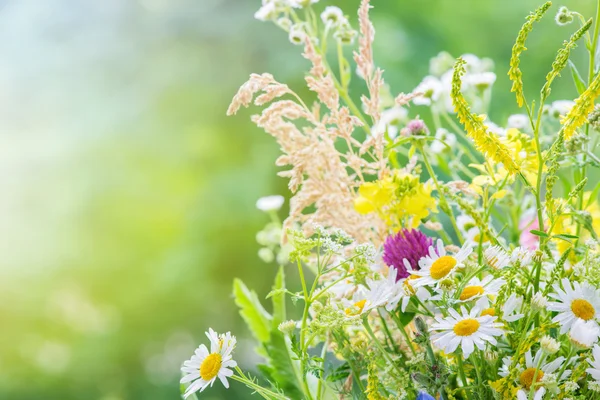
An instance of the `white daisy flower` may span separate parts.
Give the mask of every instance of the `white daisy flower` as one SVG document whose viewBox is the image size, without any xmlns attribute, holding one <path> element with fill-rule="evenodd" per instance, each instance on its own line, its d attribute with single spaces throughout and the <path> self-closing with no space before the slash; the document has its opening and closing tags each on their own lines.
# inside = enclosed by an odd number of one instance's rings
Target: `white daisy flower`
<svg viewBox="0 0 600 400">
<path fill-rule="evenodd" d="M 556 118 L 562 117 L 568 114 L 571 109 L 575 104 L 575 102 L 570 100 L 557 100 L 552 103 L 549 109 L 550 114 Z"/>
<path fill-rule="evenodd" d="M 530 121 L 528 116 L 524 114 L 514 114 L 510 116 L 509 116 L 507 124 L 508 129 L 509 128 L 513 128 L 521 130 L 523 130 L 527 129 L 530 125 Z"/>
<path fill-rule="evenodd" d="M 472 247 L 469 242 L 465 243 L 456 255 L 448 255 L 442 241 L 438 238 L 436 250 L 433 246 L 429 246 L 429 256 L 422 257 L 419 261 L 420 270 L 413 271 L 414 274 L 420 277 L 413 286 L 419 286 L 432 285 L 436 284 L 451 274 L 454 270 L 463 266 L 466 259 L 472 252 Z"/>
<path fill-rule="evenodd" d="M 305 43 L 307 36 L 303 25 L 301 24 L 294 24 L 290 29 L 288 37 L 291 43 L 297 45 L 302 45 Z"/>
<path fill-rule="evenodd" d="M 575 322 L 579 319 L 585 321 L 594 321 L 600 317 L 600 295 L 598 291 L 587 283 L 581 284 L 577 282 L 573 282 L 573 287 L 567 278 L 562 280 L 563 291 L 558 283 L 553 285 L 555 293 L 550 293 L 549 296 L 558 302 L 548 302 L 548 310 L 560 313 L 553 318 L 553 322 L 558 322 L 561 326 L 560 332 L 563 334 L 569 331 Z"/>
<path fill-rule="evenodd" d="M 488 131 L 498 136 L 505 137 L 506 135 L 506 130 L 488 119 L 484 121 L 484 125 L 487 127 Z"/>
<path fill-rule="evenodd" d="M 518 262 L 523 266 L 530 265 L 533 259 L 534 253 L 526 248 L 519 246 L 514 249 L 511 254 L 511 262 L 515 263 Z"/>
<path fill-rule="evenodd" d="M 576 347 L 584 349 L 588 349 L 592 347 L 598 340 L 600 336 L 600 329 L 595 321 L 588 321 L 586 322 L 578 318 L 574 323 L 569 333 L 569 337 L 571 341 Z"/>
<path fill-rule="evenodd" d="M 442 153 L 447 147 L 446 145 L 450 146 L 451 148 L 455 146 L 457 142 L 456 135 L 443 128 L 437 129 L 435 137 L 437 140 L 432 142 L 430 146 L 431 151 L 436 154 Z"/>
<path fill-rule="evenodd" d="M 437 101 L 440 97 L 442 93 L 444 88 L 442 82 L 437 78 L 433 76 L 426 76 L 420 84 L 414 89 L 413 93 L 422 93 L 421 95 L 413 99 L 413 103 L 416 105 L 424 105 L 428 106 Z"/>
<path fill-rule="evenodd" d="M 431 341 L 446 353 L 452 353 L 460 346 L 465 358 L 468 358 L 474 350 L 475 346 L 481 350 L 485 350 L 486 346 L 486 341 L 496 346 L 497 342 L 494 336 L 499 336 L 504 333 L 500 328 L 503 324 L 495 322 L 497 318 L 488 315 L 484 316 L 477 316 L 479 309 L 473 308 L 469 313 L 463 306 L 460 314 L 452 308 L 447 309 L 451 316 L 444 318 L 436 318 L 436 323 L 432 324 L 431 331 L 437 331 L 432 336 Z"/>
<path fill-rule="evenodd" d="M 511 258 L 509 254 L 500 246 L 492 246 L 487 248 L 484 252 L 483 256 L 488 265 L 497 270 L 502 269 L 506 267 L 510 264 Z"/>
<path fill-rule="evenodd" d="M 542 400 L 546 392 L 546 388 L 542 387 L 538 389 L 537 389 L 532 400 Z M 529 400 L 529 390 L 526 391 L 522 389 L 520 389 L 517 393 L 517 400 Z"/>
<path fill-rule="evenodd" d="M 553 374 L 562 367 L 566 359 L 562 356 L 557 358 L 550 362 L 546 362 L 541 358 L 546 356 L 543 350 L 538 350 L 534 358 L 530 352 L 532 351 L 528 350 L 525 355 L 525 368 L 521 373 L 518 379 L 518 382 L 521 387 L 517 394 L 517 399 L 527 399 L 532 385 L 539 388 L 536 389 L 534 399 L 542 399 L 546 392 L 546 388 L 542 386 L 544 382 L 543 381 L 545 376 Z M 560 379 L 565 379 L 569 377 L 572 372 L 569 370 L 565 370 Z"/>
<path fill-rule="evenodd" d="M 503 320 L 509 322 L 513 322 L 518 320 L 524 317 L 524 314 L 520 313 L 521 308 L 523 303 L 523 298 L 513 293 L 505 302 L 502 308 L 503 314 Z"/>
<path fill-rule="evenodd" d="M 279 11 L 276 2 L 272 1 L 268 2 L 263 1 L 263 5 L 254 15 L 255 18 L 261 21 L 266 21 L 274 19 L 279 15 Z"/>
<path fill-rule="evenodd" d="M 496 74 L 492 72 L 480 72 L 476 73 L 465 75 L 465 85 L 476 88 L 478 90 L 484 90 L 490 87 L 495 83 L 496 79 Z"/>
<path fill-rule="evenodd" d="M 376 125 L 372 129 L 372 135 L 376 136 L 383 135 L 386 131 L 391 139 L 395 139 L 398 135 L 400 131 L 399 127 L 408 121 L 408 110 L 403 107 L 393 107 L 382 112 L 381 117 Z"/>
<path fill-rule="evenodd" d="M 280 209 L 284 202 L 284 197 L 279 195 L 273 195 L 269 196 L 263 197 L 257 200 L 256 204 L 256 208 L 264 212 L 276 211 Z"/>
<path fill-rule="evenodd" d="M 586 372 L 592 376 L 596 381 L 596 382 L 600 382 L 600 346 L 597 344 L 595 344 L 592 352 L 593 356 L 593 360 L 588 360 L 589 365 L 590 363 L 591 368 L 586 369 Z"/>
<path fill-rule="evenodd" d="M 433 299 L 430 292 L 426 288 L 415 285 L 416 280 L 421 278 L 415 274 L 410 263 L 407 259 L 402 260 L 406 269 L 411 275 L 404 279 L 400 280 L 401 285 L 402 283 L 401 290 L 400 298 L 401 304 L 401 311 L 405 312 L 410 300 L 415 295 L 419 301 L 424 302 L 427 300 L 431 300 Z"/>
<path fill-rule="evenodd" d="M 317 3 L 320 0 L 287 0 L 288 4 L 293 7 L 296 8 L 301 8 L 308 7 L 309 5 Z"/>
<path fill-rule="evenodd" d="M 397 276 L 398 270 L 395 268 L 389 268 L 387 277 L 376 281 L 371 280 L 367 280 L 367 284 L 369 288 L 366 293 L 367 305 L 384 306 L 388 312 L 396 308 L 402 296 L 403 291 L 402 286 L 402 282 L 397 282 Z"/>
<path fill-rule="evenodd" d="M 473 54 L 468 53 L 461 56 L 461 57 L 465 62 L 465 67 L 467 74 L 471 73 L 482 72 L 486 69 L 486 65 L 484 65 L 483 60 L 477 56 Z"/>
<path fill-rule="evenodd" d="M 482 309 L 489 307 L 489 296 L 497 296 L 499 290 L 505 283 L 505 281 L 501 279 L 494 279 L 493 276 L 487 276 L 482 280 L 477 277 L 473 277 L 462 290 L 459 296 L 459 301 L 462 302 L 477 300 L 477 306 Z"/>
<path fill-rule="evenodd" d="M 341 22 L 346 20 L 342 10 L 338 7 L 334 6 L 327 6 L 321 14 L 321 18 L 324 24 L 330 26 L 336 26 Z"/>
<path fill-rule="evenodd" d="M 227 389 L 229 385 L 227 378 L 233 375 L 233 371 L 228 368 L 234 368 L 238 365 L 232 358 L 232 353 L 236 344 L 236 338 L 229 333 L 218 335 L 214 330 L 210 329 L 206 334 L 211 344 L 210 352 L 204 344 L 200 345 L 191 359 L 184 362 L 181 371 L 185 374 L 179 383 L 187 383 L 191 382 L 184 394 L 184 398 L 189 397 L 192 393 L 201 392 L 209 386 L 212 386 L 217 377 Z"/>
<path fill-rule="evenodd" d="M 478 228 L 473 218 L 467 215 L 463 214 L 460 214 L 456 219 L 457 225 L 459 229 L 464 236 L 467 232 L 474 228 Z"/>
</svg>

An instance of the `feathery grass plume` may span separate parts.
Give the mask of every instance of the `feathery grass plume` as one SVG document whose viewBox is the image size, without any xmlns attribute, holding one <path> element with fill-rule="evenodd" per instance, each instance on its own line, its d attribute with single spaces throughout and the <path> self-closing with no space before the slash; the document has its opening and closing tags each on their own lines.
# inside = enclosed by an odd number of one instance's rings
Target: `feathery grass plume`
<svg viewBox="0 0 600 400">
<path fill-rule="evenodd" d="M 600 95 L 600 75 L 597 75 L 585 92 L 580 95 L 580 97 L 575 100 L 575 104 L 564 118 L 561 119 L 561 124 L 563 124 L 563 133 L 565 141 L 569 140 L 575 133 L 578 128 L 585 124 L 588 120 L 588 115 L 593 111 L 595 99 Z"/>
<path fill-rule="evenodd" d="M 508 75 L 513 83 L 511 91 L 516 93 L 516 97 L 519 107 L 522 107 L 525 101 L 523 91 L 522 73 L 519 67 L 520 63 L 520 55 L 526 50 L 525 43 L 528 36 L 532 29 L 535 22 L 539 21 L 550 7 L 553 4 L 549 1 L 530 14 L 527 18 L 527 20 L 520 30 L 512 50 L 512 54 L 510 62 L 510 67 Z"/>
<path fill-rule="evenodd" d="M 455 64 L 451 93 L 452 101 L 460 121 L 464 125 L 468 136 L 473 140 L 478 151 L 498 163 L 502 163 L 511 175 L 513 175 L 519 172 L 519 167 L 515 162 L 508 149 L 499 139 L 496 135 L 490 132 L 483 122 L 485 118 L 481 116 L 471 113 L 469 106 L 462 94 L 461 89 L 462 84 L 461 79 L 465 72 L 465 61 L 460 57 Z"/>
<path fill-rule="evenodd" d="M 572 50 L 577 46 L 576 42 L 589 30 L 592 24 L 592 19 L 589 19 L 583 26 L 572 35 L 568 41 L 565 41 L 563 47 L 559 50 L 555 59 L 552 65 L 552 70 L 546 75 L 546 82 L 543 87 L 541 92 L 545 99 L 550 95 L 550 87 L 555 78 L 559 77 L 561 71 L 566 67 Z"/>
</svg>

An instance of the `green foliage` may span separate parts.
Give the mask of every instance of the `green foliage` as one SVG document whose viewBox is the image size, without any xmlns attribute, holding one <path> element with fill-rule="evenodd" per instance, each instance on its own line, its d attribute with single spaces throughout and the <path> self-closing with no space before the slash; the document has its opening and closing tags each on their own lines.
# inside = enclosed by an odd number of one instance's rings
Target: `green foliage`
<svg viewBox="0 0 600 400">
<path fill-rule="evenodd" d="M 233 292 L 236 304 L 240 309 L 240 315 L 241 315 L 255 338 L 262 343 L 269 342 L 271 337 L 271 322 L 273 318 L 262 306 L 255 292 L 248 289 L 244 283 L 238 279 L 234 279 Z"/>
<path fill-rule="evenodd" d="M 267 364 L 263 364 L 259 366 L 260 370 L 271 383 L 277 383 L 278 387 L 288 396 L 294 399 L 298 399 L 302 398 L 302 392 L 297 385 L 298 379 L 295 371 L 298 367 L 293 364 L 298 362 L 293 360 L 290 355 L 290 345 L 283 333 L 273 329 L 270 335 L 271 340 L 267 343 L 263 343 L 264 348 L 267 355 Z"/>
<path fill-rule="evenodd" d="M 274 294 L 271 296 L 272 300 L 273 310 L 272 329 L 276 329 L 280 323 L 286 320 L 286 310 L 285 297 L 286 293 L 285 280 L 285 271 L 283 266 L 280 266 L 277 274 L 275 280 L 273 287 Z"/>
</svg>

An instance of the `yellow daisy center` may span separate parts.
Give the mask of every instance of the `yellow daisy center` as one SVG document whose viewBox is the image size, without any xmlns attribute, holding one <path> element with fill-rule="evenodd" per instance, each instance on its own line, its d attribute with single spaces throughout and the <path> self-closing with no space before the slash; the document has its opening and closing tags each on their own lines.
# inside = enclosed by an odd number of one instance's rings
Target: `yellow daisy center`
<svg viewBox="0 0 600 400">
<path fill-rule="evenodd" d="M 533 383 L 534 376 L 535 374 L 536 383 L 539 383 L 542 379 L 544 375 L 543 371 L 539 370 L 536 370 L 536 368 L 528 368 L 520 374 L 520 382 L 522 386 L 529 390 Z"/>
<path fill-rule="evenodd" d="M 484 288 L 481 286 L 469 286 L 465 287 L 460 296 L 460 300 L 463 301 L 467 300 L 473 297 L 484 294 Z"/>
<path fill-rule="evenodd" d="M 354 303 L 352 307 L 346 309 L 345 311 L 346 315 L 351 316 L 355 316 L 361 314 L 363 310 L 366 303 L 366 299 Z"/>
<path fill-rule="evenodd" d="M 451 256 L 442 256 L 432 263 L 430 270 L 431 277 L 437 280 L 441 279 L 448 275 L 452 270 L 456 266 L 457 262 L 455 258 Z"/>
<path fill-rule="evenodd" d="M 212 353 L 207 356 L 202 363 L 200 367 L 200 376 L 204 381 L 209 381 L 216 377 L 221 368 L 222 362 L 222 358 L 221 354 L 217 353 Z"/>
<path fill-rule="evenodd" d="M 480 327 L 480 323 L 475 319 L 464 319 L 466 320 L 459 321 L 453 328 L 454 333 L 458 336 L 469 336 L 477 331 Z"/>
<path fill-rule="evenodd" d="M 481 316 L 495 316 L 495 309 L 493 308 L 488 308 L 486 309 L 485 309 L 481 312 Z"/>
<path fill-rule="evenodd" d="M 416 293 L 414 288 L 413 287 L 410 283 L 410 280 L 414 280 L 419 278 L 421 276 L 416 275 L 412 274 L 414 275 L 410 275 L 406 280 L 404 280 L 403 284 L 407 292 L 413 295 Z"/>
<path fill-rule="evenodd" d="M 571 304 L 571 310 L 577 317 L 582 319 L 586 321 L 591 320 L 595 315 L 595 310 L 592 304 L 586 300 L 582 299 L 574 299 Z"/>
</svg>

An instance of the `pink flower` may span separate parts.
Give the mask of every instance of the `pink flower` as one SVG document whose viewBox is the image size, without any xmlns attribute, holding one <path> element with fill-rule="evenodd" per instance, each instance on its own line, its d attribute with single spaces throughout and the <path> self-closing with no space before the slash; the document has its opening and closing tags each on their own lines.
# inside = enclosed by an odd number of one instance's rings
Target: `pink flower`
<svg viewBox="0 0 600 400">
<path fill-rule="evenodd" d="M 534 209 L 531 209 L 524 213 L 521 219 L 519 224 L 519 228 L 522 232 L 519 241 L 521 246 L 530 250 L 537 250 L 539 246 L 539 237 L 529 232 L 532 230 L 539 230 L 540 226 Z"/>
</svg>

